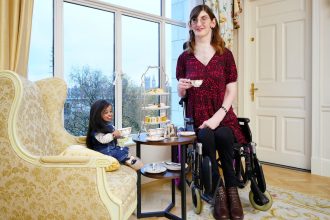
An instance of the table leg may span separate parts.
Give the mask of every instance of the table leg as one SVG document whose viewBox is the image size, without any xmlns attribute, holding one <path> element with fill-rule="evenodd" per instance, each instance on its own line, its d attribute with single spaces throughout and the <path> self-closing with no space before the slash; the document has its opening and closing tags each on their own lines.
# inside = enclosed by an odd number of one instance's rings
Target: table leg
<svg viewBox="0 0 330 220">
<path fill-rule="evenodd" d="M 139 169 L 137 172 L 137 218 L 141 217 L 141 173 Z M 137 143 L 136 146 L 136 156 L 139 158 L 141 158 L 141 152 L 140 143 Z"/>
<path fill-rule="evenodd" d="M 186 161 L 186 149 L 187 145 L 181 145 L 180 149 L 181 157 L 181 182 L 180 186 L 182 187 L 181 190 L 181 205 L 182 207 L 181 212 L 182 216 L 182 220 L 186 220 L 186 171 L 185 173 L 186 169 L 185 167 Z"/>
<path fill-rule="evenodd" d="M 172 201 L 165 210 L 161 211 L 150 212 L 146 212 L 142 213 L 141 206 L 141 200 L 142 202 L 141 195 L 141 170 L 137 171 L 137 218 L 161 217 L 164 217 L 169 219 L 180 220 L 186 220 L 187 217 L 186 212 L 186 167 L 185 169 L 186 162 L 186 158 L 187 144 L 180 146 L 181 162 L 180 178 L 181 180 L 180 188 L 181 192 L 181 219 L 180 217 L 175 215 L 170 212 L 171 210 L 175 205 L 175 182 L 173 178 L 171 182 L 172 194 Z M 141 143 L 136 143 L 136 153 L 137 157 L 141 158 Z M 172 147 L 172 160 L 174 159 L 173 148 L 173 144 Z"/>
<path fill-rule="evenodd" d="M 175 179 L 172 179 L 171 182 L 171 187 L 172 203 L 174 207 L 176 202 L 175 195 L 175 187 L 176 189 L 175 183 Z M 176 153 L 175 153 L 177 150 L 177 146 L 172 145 L 171 148 L 171 161 L 174 161 L 175 162 Z"/>
</svg>

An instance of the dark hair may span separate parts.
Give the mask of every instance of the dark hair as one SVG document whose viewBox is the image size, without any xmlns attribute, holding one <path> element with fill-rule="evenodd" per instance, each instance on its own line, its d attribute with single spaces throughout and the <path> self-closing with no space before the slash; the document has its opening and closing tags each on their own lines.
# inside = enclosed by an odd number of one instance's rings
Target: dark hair
<svg viewBox="0 0 330 220">
<path fill-rule="evenodd" d="M 220 34 L 220 31 L 219 24 L 214 14 L 210 8 L 206 5 L 202 4 L 204 5 L 199 5 L 193 8 L 190 14 L 189 26 L 190 25 L 192 20 L 197 18 L 201 11 L 205 11 L 209 16 L 211 20 L 215 19 L 216 23 L 215 27 L 213 28 L 212 29 L 212 36 L 211 41 L 210 43 L 218 54 L 223 54 L 225 49 L 225 43 Z M 189 32 L 189 36 L 188 51 L 193 54 L 195 47 L 195 35 L 194 33 L 191 29 Z"/>
<path fill-rule="evenodd" d="M 90 112 L 88 129 L 86 137 L 86 144 L 88 148 L 91 148 L 92 146 L 92 140 L 93 136 L 92 133 L 95 132 L 109 133 L 110 132 L 106 125 L 107 125 L 107 122 L 102 119 L 102 111 L 112 104 L 105 100 L 97 100 L 91 107 Z"/>
</svg>

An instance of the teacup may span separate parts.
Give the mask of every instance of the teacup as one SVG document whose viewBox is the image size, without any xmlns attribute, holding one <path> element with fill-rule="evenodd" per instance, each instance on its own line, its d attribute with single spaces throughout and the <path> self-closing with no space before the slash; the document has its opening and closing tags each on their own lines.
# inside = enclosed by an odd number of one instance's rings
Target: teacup
<svg viewBox="0 0 330 220">
<path fill-rule="evenodd" d="M 151 136 L 161 136 L 157 134 L 159 133 L 158 132 L 157 129 L 149 129 L 148 131 L 148 135 Z"/>
<path fill-rule="evenodd" d="M 130 135 L 131 133 L 131 129 L 133 128 L 129 127 L 125 127 L 127 128 L 122 128 L 117 130 L 119 131 L 121 136 L 124 137 L 126 137 Z"/>
<path fill-rule="evenodd" d="M 164 135 L 165 129 L 163 128 L 156 128 L 156 131 L 157 135 L 162 136 Z"/>
<path fill-rule="evenodd" d="M 202 85 L 203 81 L 204 80 L 190 80 L 190 81 L 192 85 L 192 86 L 196 87 L 200 87 Z"/>
<path fill-rule="evenodd" d="M 151 117 L 151 123 L 157 123 L 157 117 Z"/>
</svg>

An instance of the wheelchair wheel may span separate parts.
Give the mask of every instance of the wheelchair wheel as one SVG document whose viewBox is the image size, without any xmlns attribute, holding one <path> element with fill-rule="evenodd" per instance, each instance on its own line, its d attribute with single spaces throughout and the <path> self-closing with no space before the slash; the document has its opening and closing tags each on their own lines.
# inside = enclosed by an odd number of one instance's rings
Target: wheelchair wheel
<svg viewBox="0 0 330 220">
<path fill-rule="evenodd" d="M 255 169 L 254 171 L 257 181 L 258 186 L 261 191 L 264 192 L 266 191 L 266 184 L 264 175 L 261 164 L 260 163 L 258 159 L 256 158 L 254 158 L 254 169 Z"/>
<path fill-rule="evenodd" d="M 255 202 L 255 197 L 252 191 L 250 191 L 249 194 L 249 200 L 252 206 L 256 209 L 262 211 L 266 211 L 270 209 L 273 203 L 273 200 L 269 192 L 267 191 L 264 192 L 264 195 L 268 198 L 269 202 L 266 204 L 262 205 L 258 205 L 256 201 Z"/>
<path fill-rule="evenodd" d="M 202 209 L 202 205 L 201 194 L 200 188 L 199 190 L 195 185 L 193 181 L 190 186 L 192 195 L 192 200 L 194 212 L 197 214 L 200 214 Z"/>
</svg>

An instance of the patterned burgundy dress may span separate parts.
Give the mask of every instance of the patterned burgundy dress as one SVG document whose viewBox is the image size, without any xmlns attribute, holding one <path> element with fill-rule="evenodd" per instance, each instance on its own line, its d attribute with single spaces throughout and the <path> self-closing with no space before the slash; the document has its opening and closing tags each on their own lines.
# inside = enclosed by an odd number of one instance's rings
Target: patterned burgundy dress
<svg viewBox="0 0 330 220">
<path fill-rule="evenodd" d="M 191 117 L 194 119 L 195 127 L 199 127 L 204 121 L 212 117 L 221 107 L 223 102 L 227 84 L 237 80 L 237 71 L 233 55 L 230 50 L 226 49 L 222 55 L 216 54 L 214 55 L 206 66 L 199 61 L 192 53 L 185 51 L 180 55 L 177 62 L 176 77 L 179 81 L 180 78 L 187 78 L 193 80 L 203 80 L 202 86 L 188 89 L 186 95 L 188 100 L 187 105 L 187 117 Z M 221 126 L 226 126 L 231 128 L 238 142 L 244 144 L 246 140 L 239 126 L 237 118 L 231 106 L 220 125 Z"/>
</svg>

